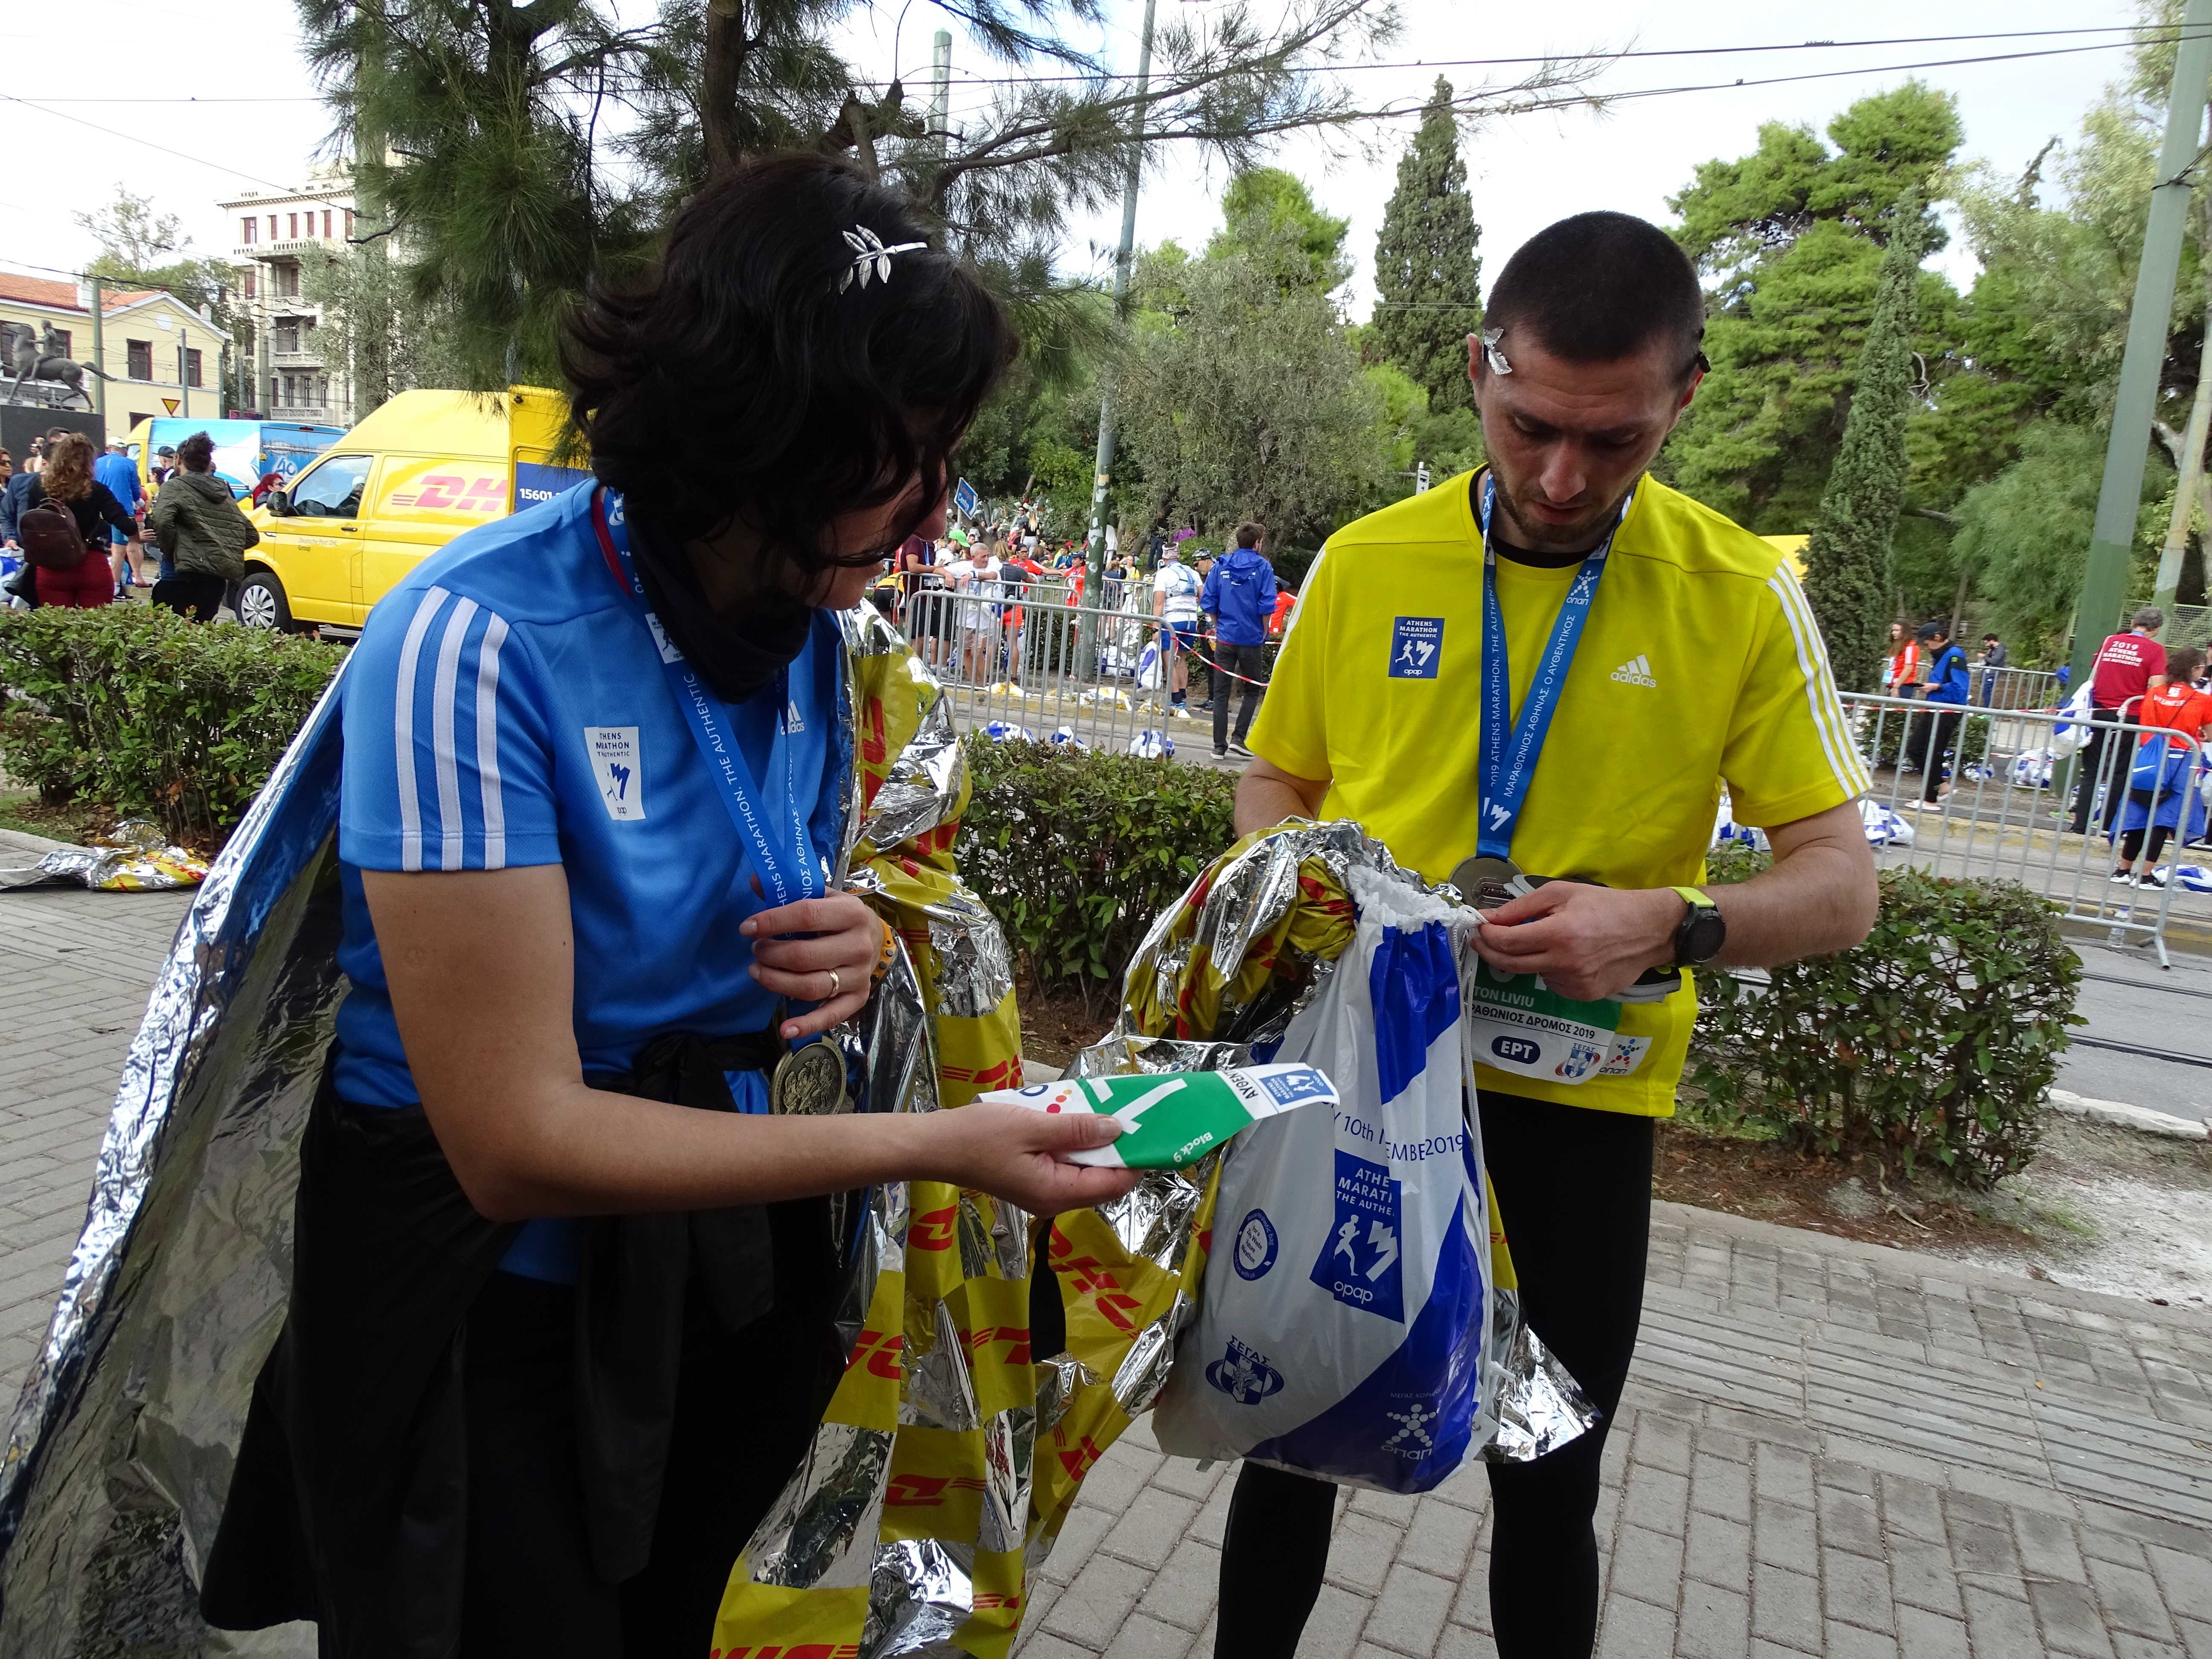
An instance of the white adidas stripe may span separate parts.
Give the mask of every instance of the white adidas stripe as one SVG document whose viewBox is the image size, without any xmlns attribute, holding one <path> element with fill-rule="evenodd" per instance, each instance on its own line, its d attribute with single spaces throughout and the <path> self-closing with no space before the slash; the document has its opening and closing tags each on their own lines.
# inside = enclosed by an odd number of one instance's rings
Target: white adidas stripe
<svg viewBox="0 0 2212 1659">
<path fill-rule="evenodd" d="M 1767 585 L 1776 594 L 1790 627 L 1805 684 L 1810 713 L 1834 777 L 1855 798 L 1871 790 L 1872 781 L 1864 762 L 1850 742 L 1822 638 L 1802 591 L 1789 567 L 1779 566 Z"/>
<path fill-rule="evenodd" d="M 419 872 L 422 866 L 422 830 L 416 775 L 413 722 L 416 679 L 422 640 L 449 594 L 441 586 L 427 589 L 408 628 L 398 663 L 394 707 L 394 733 L 398 791 L 402 832 L 401 867 L 405 872 Z"/>
<path fill-rule="evenodd" d="M 459 659 L 468 629 L 478 608 L 475 600 L 462 597 L 452 611 L 441 641 L 433 691 L 432 738 L 441 831 L 439 869 L 459 870 L 465 867 L 464 823 L 461 808 L 455 724 Z"/>
<path fill-rule="evenodd" d="M 487 612 L 486 629 L 478 648 L 476 719 L 477 756 L 484 831 L 483 867 L 489 871 L 505 868 L 503 806 L 498 757 L 496 705 L 499 673 L 499 653 L 508 632 L 507 624 L 498 614 Z"/>
</svg>

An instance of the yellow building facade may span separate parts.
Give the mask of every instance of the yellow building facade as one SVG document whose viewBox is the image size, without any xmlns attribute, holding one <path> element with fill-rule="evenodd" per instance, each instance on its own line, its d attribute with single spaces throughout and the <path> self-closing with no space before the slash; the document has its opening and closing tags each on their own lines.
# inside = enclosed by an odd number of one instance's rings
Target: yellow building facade
<svg viewBox="0 0 2212 1659">
<path fill-rule="evenodd" d="M 229 336 L 175 296 L 165 291 L 118 287 L 103 287 L 99 367 L 108 377 L 103 384 L 87 375 L 87 388 L 103 413 L 108 437 L 121 438 L 137 420 L 173 415 L 217 417 L 224 413 L 220 389 Z M 50 326 L 63 335 L 62 355 L 82 364 L 94 365 L 95 347 L 88 284 L 0 273 L 0 321 L 29 325 L 41 333 Z M 0 402 L 5 402 L 15 379 L 15 364 L 9 359 L 0 379 Z"/>
</svg>

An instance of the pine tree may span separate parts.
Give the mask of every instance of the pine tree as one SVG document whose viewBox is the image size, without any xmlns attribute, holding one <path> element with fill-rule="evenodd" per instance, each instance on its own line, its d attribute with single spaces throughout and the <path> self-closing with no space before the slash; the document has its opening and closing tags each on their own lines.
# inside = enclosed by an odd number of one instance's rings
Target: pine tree
<svg viewBox="0 0 2212 1659">
<path fill-rule="evenodd" d="M 1451 84 L 1440 76 L 1413 139 L 1399 163 L 1397 179 L 1376 243 L 1375 273 L 1379 298 L 1370 329 L 1375 349 L 1428 391 L 1431 412 L 1468 407 L 1470 402 L 1466 338 L 1480 326 L 1479 228 L 1474 219 L 1465 165 L 1459 155 Z"/>
<path fill-rule="evenodd" d="M 1914 191 L 1900 201 L 1891 216 L 1890 234 L 1841 447 L 1827 483 L 1805 556 L 1808 595 L 1825 639 L 1836 682 L 1844 690 L 1866 690 L 1875 684 L 1886 635 L 1887 568 L 1906 471 L 1905 428 L 1912 401 L 1912 335 L 1916 321 L 1918 270 L 1925 232 L 1921 198 Z"/>
</svg>

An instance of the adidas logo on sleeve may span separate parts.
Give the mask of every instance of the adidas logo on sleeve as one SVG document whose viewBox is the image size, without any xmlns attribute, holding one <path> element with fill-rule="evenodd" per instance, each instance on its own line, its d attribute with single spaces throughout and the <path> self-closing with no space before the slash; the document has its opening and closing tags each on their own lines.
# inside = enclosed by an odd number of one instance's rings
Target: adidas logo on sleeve
<svg viewBox="0 0 2212 1659">
<path fill-rule="evenodd" d="M 1651 673 L 1647 656 L 1641 653 L 1613 671 L 1610 678 L 1615 682 L 1656 690 L 1656 683 Z"/>
</svg>

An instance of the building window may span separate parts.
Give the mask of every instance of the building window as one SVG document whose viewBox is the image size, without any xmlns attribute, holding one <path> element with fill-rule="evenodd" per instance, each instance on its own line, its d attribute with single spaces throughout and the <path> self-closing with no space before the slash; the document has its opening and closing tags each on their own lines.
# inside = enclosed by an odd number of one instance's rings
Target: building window
<svg viewBox="0 0 2212 1659">
<path fill-rule="evenodd" d="M 241 243 L 248 245 L 253 244 L 257 241 L 258 218 L 254 216 L 248 216 L 241 219 Z"/>
<path fill-rule="evenodd" d="M 295 297 L 299 293 L 300 271 L 297 264 L 287 262 L 275 266 L 273 270 L 275 291 L 279 297 Z"/>
<path fill-rule="evenodd" d="M 187 348 L 185 351 L 185 383 L 189 387 L 198 388 L 203 386 L 202 353 L 200 349 Z"/>
<path fill-rule="evenodd" d="M 245 298 L 250 301 L 257 298 L 257 270 L 250 266 L 243 271 L 243 294 Z"/>
<path fill-rule="evenodd" d="M 353 239 L 355 233 L 355 214 L 351 209 L 343 210 L 344 234 L 349 241 Z"/>
<path fill-rule="evenodd" d="M 299 234 L 297 212 L 288 214 L 288 240 L 297 240 Z"/>
<path fill-rule="evenodd" d="M 276 322 L 275 327 L 275 348 L 278 352 L 289 354 L 296 353 L 300 349 L 300 325 L 297 319 L 283 319 Z"/>
<path fill-rule="evenodd" d="M 267 217 L 269 240 L 273 242 L 276 238 L 277 218 L 276 215 L 270 214 Z"/>
<path fill-rule="evenodd" d="M 279 377 L 272 374 L 269 381 L 269 402 L 271 407 L 276 406 L 281 401 L 279 395 Z"/>
<path fill-rule="evenodd" d="M 322 214 L 322 235 L 325 240 L 331 239 L 332 233 L 332 211 L 325 208 Z"/>
<path fill-rule="evenodd" d="M 152 342 L 134 339 L 126 341 L 127 377 L 134 380 L 149 381 L 153 379 L 152 366 Z"/>
<path fill-rule="evenodd" d="M 319 409 L 327 409 L 329 401 L 329 378 L 326 374 L 316 376 L 316 406 Z"/>
</svg>

